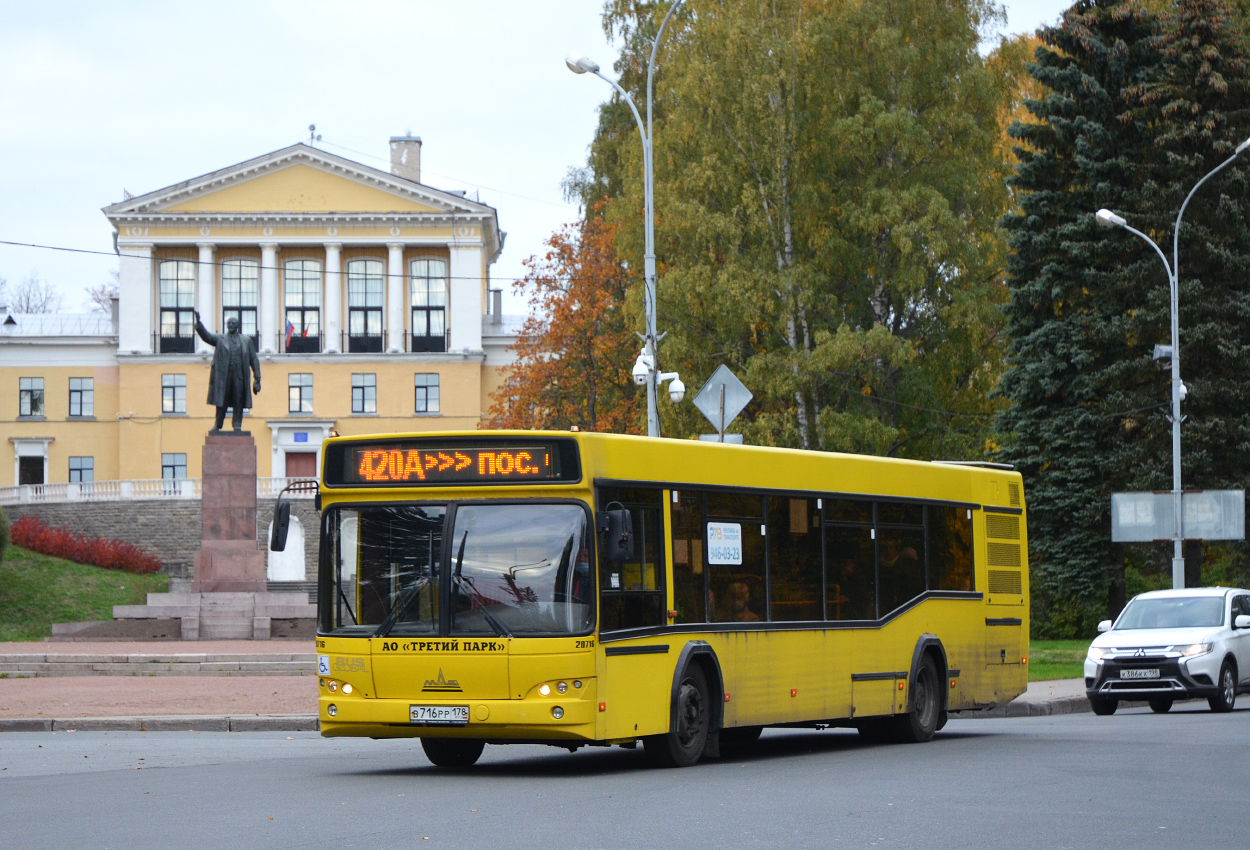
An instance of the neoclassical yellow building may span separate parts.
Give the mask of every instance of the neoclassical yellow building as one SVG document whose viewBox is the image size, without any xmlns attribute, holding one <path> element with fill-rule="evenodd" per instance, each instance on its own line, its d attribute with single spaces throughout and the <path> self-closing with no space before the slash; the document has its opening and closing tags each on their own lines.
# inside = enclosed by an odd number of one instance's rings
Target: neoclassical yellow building
<svg viewBox="0 0 1250 850">
<path fill-rule="evenodd" d="M 113 314 L 0 315 L 0 410 L 14 464 L 0 463 L 0 486 L 199 478 L 203 438 L 212 424 L 213 409 L 205 403 L 211 349 L 193 333 L 195 310 L 211 331 L 224 331 L 226 318 L 238 317 L 259 351 L 263 387 L 243 425 L 257 441 L 260 477 L 313 475 L 322 439 L 334 430 L 342 434 L 477 428 L 505 364 L 520 320 L 501 316 L 499 293 L 490 287 L 490 268 L 504 245 L 495 209 L 459 194 L 435 189 L 420 182 L 420 138 L 392 137 L 390 173 L 299 144 L 103 208 L 116 233 L 120 292 Z"/>
</svg>

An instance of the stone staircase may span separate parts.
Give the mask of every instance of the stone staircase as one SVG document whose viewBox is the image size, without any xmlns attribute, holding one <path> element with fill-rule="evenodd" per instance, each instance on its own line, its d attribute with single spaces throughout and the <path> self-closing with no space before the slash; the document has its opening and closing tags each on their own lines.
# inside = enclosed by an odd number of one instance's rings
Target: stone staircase
<svg viewBox="0 0 1250 850">
<path fill-rule="evenodd" d="M 269 639 L 273 620 L 316 619 L 316 605 L 309 601 L 308 593 L 276 592 L 224 592 L 200 593 L 178 592 L 147 594 L 147 605 L 120 605 L 113 608 L 114 619 L 176 619 L 180 621 L 181 638 L 185 640 L 235 639 Z"/>
</svg>

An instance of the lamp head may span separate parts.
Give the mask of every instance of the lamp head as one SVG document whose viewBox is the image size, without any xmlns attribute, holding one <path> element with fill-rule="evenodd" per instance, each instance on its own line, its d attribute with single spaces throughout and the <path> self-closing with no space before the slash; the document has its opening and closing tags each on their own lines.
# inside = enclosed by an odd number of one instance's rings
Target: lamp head
<svg viewBox="0 0 1250 850">
<path fill-rule="evenodd" d="M 1126 225 L 1126 219 L 1104 208 L 1097 211 L 1096 216 L 1099 225 L 1103 227 L 1108 228 L 1119 226 L 1122 227 Z"/>
<path fill-rule="evenodd" d="M 596 73 L 600 70 L 600 66 L 594 60 L 575 52 L 568 54 L 565 60 L 566 65 L 574 74 Z"/>
</svg>

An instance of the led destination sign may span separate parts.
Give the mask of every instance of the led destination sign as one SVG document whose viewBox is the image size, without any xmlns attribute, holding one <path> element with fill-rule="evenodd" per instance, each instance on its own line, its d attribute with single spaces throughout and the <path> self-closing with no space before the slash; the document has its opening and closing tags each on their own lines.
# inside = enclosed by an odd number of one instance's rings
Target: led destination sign
<svg viewBox="0 0 1250 850">
<path fill-rule="evenodd" d="M 500 481 L 536 481 L 557 480 L 551 447 L 447 447 L 415 448 L 404 446 L 366 446 L 352 447 L 348 454 L 345 476 L 348 482 L 364 484 L 477 483 Z"/>
</svg>

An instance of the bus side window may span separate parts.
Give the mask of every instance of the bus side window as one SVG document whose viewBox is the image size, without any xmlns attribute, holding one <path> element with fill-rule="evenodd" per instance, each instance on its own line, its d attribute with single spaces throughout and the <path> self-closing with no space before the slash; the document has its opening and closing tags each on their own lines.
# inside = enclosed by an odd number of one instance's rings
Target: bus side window
<svg viewBox="0 0 1250 850">
<path fill-rule="evenodd" d="M 826 525 L 825 533 L 827 615 L 830 620 L 871 620 L 876 618 L 876 589 L 875 548 L 871 523 L 871 508 L 865 518 L 857 504 L 854 510 L 839 510 L 839 502 L 826 499 L 826 516 L 847 517 L 859 520 L 856 524 L 842 523 Z"/>
<path fill-rule="evenodd" d="M 762 495 L 733 492 L 727 493 L 707 493 L 707 510 L 708 520 L 705 533 L 709 549 L 709 600 L 710 620 L 714 622 L 759 622 L 767 619 L 767 602 L 765 590 L 766 542 Z M 726 534 L 737 535 L 741 546 L 726 545 L 718 564 L 711 551 L 713 537 Z"/>
<path fill-rule="evenodd" d="M 819 517 L 820 512 L 815 499 L 800 499 L 769 496 L 768 503 L 767 541 L 769 556 L 770 619 L 774 621 L 811 621 L 823 619 L 821 600 L 821 539 L 818 527 L 814 530 L 810 517 Z"/>
<path fill-rule="evenodd" d="M 934 590 L 973 591 L 972 535 L 972 525 L 968 509 L 930 505 L 926 507 L 927 515 L 928 588 Z"/>
<path fill-rule="evenodd" d="M 878 598 L 878 617 L 882 617 L 923 593 L 926 589 L 925 572 L 925 542 L 923 508 L 920 504 L 878 502 L 876 535 Z"/>
<path fill-rule="evenodd" d="M 601 488 L 597 495 L 597 509 L 604 510 L 611 502 L 620 502 L 632 515 L 634 535 L 634 557 L 622 562 L 609 562 L 602 556 L 599 560 L 600 616 L 600 632 L 667 624 L 663 548 L 663 526 L 661 521 L 662 491 L 658 489 L 628 488 Z"/>
<path fill-rule="evenodd" d="M 705 599 L 705 563 L 703 529 L 703 493 L 692 490 L 674 490 L 671 501 L 673 546 L 673 576 L 676 623 L 700 623 L 707 622 Z"/>
</svg>

